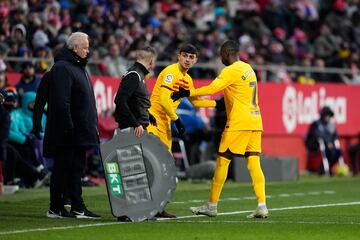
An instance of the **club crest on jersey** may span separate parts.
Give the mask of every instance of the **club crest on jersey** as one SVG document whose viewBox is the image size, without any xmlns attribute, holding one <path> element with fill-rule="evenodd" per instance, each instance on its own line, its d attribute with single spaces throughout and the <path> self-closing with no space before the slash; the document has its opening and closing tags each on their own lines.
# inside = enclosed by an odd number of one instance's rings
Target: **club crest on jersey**
<svg viewBox="0 0 360 240">
<path fill-rule="evenodd" d="M 165 76 L 165 83 L 170 84 L 172 83 L 173 79 L 173 78 L 172 74 L 169 74 Z"/>
</svg>

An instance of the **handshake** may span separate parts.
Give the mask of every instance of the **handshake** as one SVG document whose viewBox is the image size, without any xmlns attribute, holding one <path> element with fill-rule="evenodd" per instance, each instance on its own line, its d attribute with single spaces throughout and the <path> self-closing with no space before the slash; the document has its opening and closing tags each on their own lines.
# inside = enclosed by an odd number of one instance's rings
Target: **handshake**
<svg viewBox="0 0 360 240">
<path fill-rule="evenodd" d="M 190 90 L 187 90 L 182 87 L 179 87 L 179 91 L 177 92 L 173 92 L 171 95 L 171 97 L 174 102 L 180 99 L 181 98 L 185 97 L 189 97 L 190 95 Z"/>
</svg>

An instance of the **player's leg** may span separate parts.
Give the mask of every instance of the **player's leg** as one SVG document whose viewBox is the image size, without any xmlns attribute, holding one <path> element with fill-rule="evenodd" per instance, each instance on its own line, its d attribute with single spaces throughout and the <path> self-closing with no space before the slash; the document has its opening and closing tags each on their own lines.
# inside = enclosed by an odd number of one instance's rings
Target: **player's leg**
<svg viewBox="0 0 360 240">
<path fill-rule="evenodd" d="M 158 136 L 161 142 L 166 145 L 171 154 L 172 141 L 171 130 L 169 129 L 164 129 L 160 127 L 155 126 L 150 124 L 147 128 L 147 130 L 148 132 L 153 134 L 156 136 Z M 158 213 L 155 217 L 158 218 L 173 218 L 177 217 L 173 214 L 164 210 L 164 211 Z"/>
<path fill-rule="evenodd" d="M 232 154 L 229 150 L 224 153 L 219 153 L 218 157 L 216 161 L 216 167 L 210 190 L 210 195 L 209 202 L 199 207 L 191 207 L 190 209 L 194 214 L 201 215 L 206 215 L 212 217 L 216 216 L 217 214 L 217 206 L 223 186 L 227 178 L 228 168 L 231 161 L 232 155 Z"/>
<path fill-rule="evenodd" d="M 171 130 L 169 129 L 163 129 L 150 124 L 147 128 L 147 130 L 148 132 L 153 134 L 156 136 L 158 136 L 161 142 L 164 143 L 171 153 L 172 141 Z"/>
<path fill-rule="evenodd" d="M 266 207 L 265 181 L 265 177 L 261 168 L 260 160 L 261 146 L 261 131 L 254 131 L 249 141 L 248 147 L 246 149 L 245 156 L 247 163 L 247 167 L 250 175 L 252 179 L 253 188 L 257 199 L 258 205 L 257 209 L 251 214 L 247 217 L 254 218 L 266 218 L 268 215 L 268 211 Z"/>
<path fill-rule="evenodd" d="M 210 193 L 210 197 L 209 202 L 202 206 L 198 207 L 193 207 L 189 209 L 195 214 L 200 214 L 210 216 L 217 216 L 217 206 L 223 186 L 227 178 L 228 168 L 234 153 L 240 154 L 241 153 L 243 154 L 246 148 L 248 140 L 248 133 L 244 131 L 239 131 L 237 132 L 225 132 L 223 133 L 219 148 L 219 154 L 216 163 L 216 167 L 211 187 Z"/>
<path fill-rule="evenodd" d="M 223 186 L 227 178 L 229 164 L 230 164 L 232 158 L 232 154 L 229 150 L 224 153 L 219 153 L 219 154 L 216 161 L 216 167 L 214 175 L 212 182 L 210 193 L 210 197 L 209 202 L 214 204 L 218 203 Z"/>
</svg>

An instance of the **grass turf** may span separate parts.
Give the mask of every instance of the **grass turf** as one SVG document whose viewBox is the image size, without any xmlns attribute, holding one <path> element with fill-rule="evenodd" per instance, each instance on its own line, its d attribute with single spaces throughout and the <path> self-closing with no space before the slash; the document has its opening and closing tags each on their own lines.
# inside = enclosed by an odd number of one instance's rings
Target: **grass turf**
<svg viewBox="0 0 360 240">
<path fill-rule="evenodd" d="M 84 197 L 89 209 L 102 215 L 102 220 L 50 219 L 45 216 L 48 206 L 48 189 L 36 189 L 22 190 L 13 195 L 0 197 L 0 239 L 94 239 L 230 239 L 343 239 L 357 239 L 360 233 L 360 177 L 338 178 L 302 177 L 298 182 L 279 182 L 267 183 L 268 207 L 270 211 L 270 217 L 264 220 L 260 219 L 247 219 L 246 216 L 257 206 L 251 184 L 226 182 L 218 209 L 220 214 L 216 218 L 200 217 L 192 217 L 188 207 L 200 205 L 208 199 L 210 182 L 201 183 L 179 182 L 172 202 L 167 206 L 167 210 L 175 213 L 180 218 L 172 220 L 151 221 L 139 223 L 118 223 L 115 218 L 111 215 L 105 187 L 84 188 Z"/>
</svg>

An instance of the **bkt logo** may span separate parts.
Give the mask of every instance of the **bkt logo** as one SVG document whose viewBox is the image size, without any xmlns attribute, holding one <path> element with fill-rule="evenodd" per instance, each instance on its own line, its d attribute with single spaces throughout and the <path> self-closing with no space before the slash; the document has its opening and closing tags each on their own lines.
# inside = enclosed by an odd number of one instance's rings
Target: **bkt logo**
<svg viewBox="0 0 360 240">
<path fill-rule="evenodd" d="M 334 111 L 335 115 L 335 122 L 338 124 L 342 124 L 346 123 L 346 115 L 347 101 L 345 97 L 341 96 L 326 96 L 326 89 L 322 87 L 317 91 L 311 91 L 309 96 L 304 96 L 304 92 L 296 90 L 293 86 L 288 86 L 285 90 L 282 100 L 282 117 L 283 123 L 287 133 L 292 133 L 296 129 L 297 125 L 305 124 L 309 124 L 315 120 L 319 119 L 319 113 L 320 109 L 324 106 L 328 106 Z"/>
</svg>

